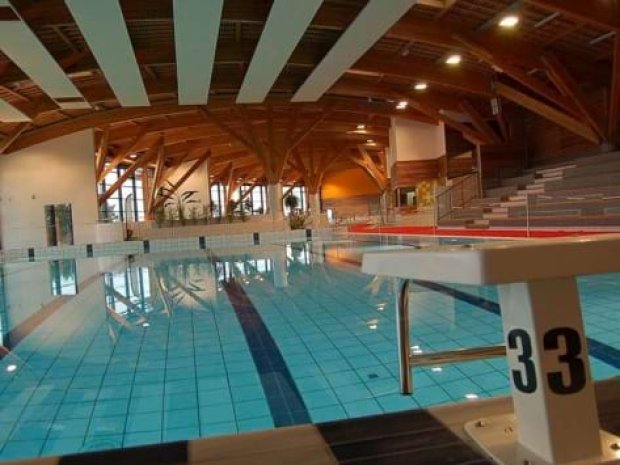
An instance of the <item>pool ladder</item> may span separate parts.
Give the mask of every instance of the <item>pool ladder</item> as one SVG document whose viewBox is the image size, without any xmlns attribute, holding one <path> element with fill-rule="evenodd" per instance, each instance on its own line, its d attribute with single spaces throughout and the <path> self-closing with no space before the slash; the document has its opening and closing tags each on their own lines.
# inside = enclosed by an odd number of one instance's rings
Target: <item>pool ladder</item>
<svg viewBox="0 0 620 465">
<path fill-rule="evenodd" d="M 405 395 L 413 394 L 413 386 L 412 367 L 462 362 L 506 356 L 506 349 L 505 345 L 486 346 L 422 354 L 411 353 L 410 343 L 409 308 L 409 293 L 410 279 L 404 279 L 401 284 L 398 305 L 397 317 L 399 362 L 400 374 L 401 393 Z"/>
</svg>

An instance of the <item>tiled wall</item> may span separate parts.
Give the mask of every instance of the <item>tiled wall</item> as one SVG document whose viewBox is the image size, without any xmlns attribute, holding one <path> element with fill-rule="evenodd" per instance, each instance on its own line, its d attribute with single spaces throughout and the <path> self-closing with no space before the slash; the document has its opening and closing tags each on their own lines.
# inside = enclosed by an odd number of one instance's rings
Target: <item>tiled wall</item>
<svg viewBox="0 0 620 465">
<path fill-rule="evenodd" d="M 0 253 L 0 262 L 32 261 L 126 255 L 135 254 L 198 250 L 208 248 L 243 246 L 292 241 L 303 241 L 314 238 L 331 239 L 334 233 L 333 229 L 309 229 L 277 232 L 254 232 L 241 234 L 210 236 L 200 236 L 173 238 L 88 244 L 56 247 L 37 247 L 7 250 Z"/>
</svg>

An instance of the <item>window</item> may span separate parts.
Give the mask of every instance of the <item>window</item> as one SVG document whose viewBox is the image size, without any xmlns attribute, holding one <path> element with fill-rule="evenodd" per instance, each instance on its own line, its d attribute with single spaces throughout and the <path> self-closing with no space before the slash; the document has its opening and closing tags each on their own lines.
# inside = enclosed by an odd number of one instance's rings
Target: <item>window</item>
<svg viewBox="0 0 620 465">
<path fill-rule="evenodd" d="M 143 179 L 145 172 L 141 169 L 137 169 L 133 176 L 129 177 L 112 195 L 100 209 L 100 219 L 114 222 L 119 221 L 145 221 L 145 215 Z M 127 170 L 123 167 L 118 167 L 107 175 L 99 186 L 99 193 L 102 194 L 120 178 Z"/>
<path fill-rule="evenodd" d="M 283 207 L 285 215 L 290 215 L 291 209 L 287 204 L 286 197 L 291 196 L 295 197 L 297 200 L 295 210 L 302 211 L 306 211 L 307 209 L 306 190 L 305 186 L 295 186 L 291 188 L 289 187 L 283 186 Z M 285 198 L 284 196 L 288 192 Z"/>
<path fill-rule="evenodd" d="M 237 198 L 243 197 L 250 190 L 252 191 L 244 198 L 244 202 L 248 208 L 245 208 L 246 214 L 259 215 L 264 214 L 267 208 L 266 201 L 266 189 L 264 185 L 242 184 L 239 189 L 239 195 Z M 239 205 L 238 210 L 242 209 Z"/>
<path fill-rule="evenodd" d="M 76 260 L 72 259 L 70 260 L 55 260 L 49 262 L 51 295 L 55 296 L 68 295 L 77 295 L 78 291 L 77 280 L 77 273 Z"/>
<path fill-rule="evenodd" d="M 225 214 L 226 206 L 226 187 L 221 183 L 216 183 L 211 185 L 211 200 L 213 208 L 212 215 L 214 217 L 220 217 Z"/>
</svg>

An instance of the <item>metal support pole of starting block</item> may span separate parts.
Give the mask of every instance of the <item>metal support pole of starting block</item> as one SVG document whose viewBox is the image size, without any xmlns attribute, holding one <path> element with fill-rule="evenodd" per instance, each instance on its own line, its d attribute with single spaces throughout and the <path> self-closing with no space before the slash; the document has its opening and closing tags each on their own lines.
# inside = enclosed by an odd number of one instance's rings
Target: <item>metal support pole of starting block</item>
<svg viewBox="0 0 620 465">
<path fill-rule="evenodd" d="M 474 285 L 498 284 L 506 351 L 511 380 L 514 414 L 479 419 L 465 424 L 466 433 L 496 462 L 505 465 L 594 464 L 620 462 L 620 438 L 600 429 L 575 276 L 620 271 L 620 234 L 594 237 L 511 242 L 493 242 L 463 246 L 432 247 L 423 250 L 375 252 L 364 255 L 362 270 L 366 273 L 399 278 Z M 399 305 L 399 341 L 409 341 L 408 319 L 403 294 L 409 289 L 403 284 Z M 458 353 L 432 354 L 428 356 L 447 356 L 446 360 L 457 361 Z M 489 348 L 475 348 L 468 351 L 478 358 Z M 405 359 L 403 345 L 409 350 L 408 344 L 400 344 L 401 367 Z M 401 386 L 411 388 L 411 374 Z M 406 370 L 416 361 L 407 356 Z M 407 329 L 400 328 L 402 323 L 407 323 Z"/>
</svg>

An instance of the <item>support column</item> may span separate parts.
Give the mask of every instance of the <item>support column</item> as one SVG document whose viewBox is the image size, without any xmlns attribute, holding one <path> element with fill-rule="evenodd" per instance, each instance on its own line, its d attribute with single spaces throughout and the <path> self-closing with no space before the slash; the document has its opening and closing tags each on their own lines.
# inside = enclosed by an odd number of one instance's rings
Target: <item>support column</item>
<svg viewBox="0 0 620 465">
<path fill-rule="evenodd" d="M 308 192 L 308 203 L 311 213 L 311 219 L 312 223 L 311 226 L 316 229 L 320 228 L 321 222 L 321 214 L 320 197 L 319 193 L 312 193 Z"/>
<path fill-rule="evenodd" d="M 282 191 L 282 186 L 280 182 L 275 184 L 269 184 L 267 188 L 268 206 L 269 204 L 268 212 L 272 217 L 273 220 L 276 221 L 282 220 L 284 216 L 283 208 Z"/>
</svg>

